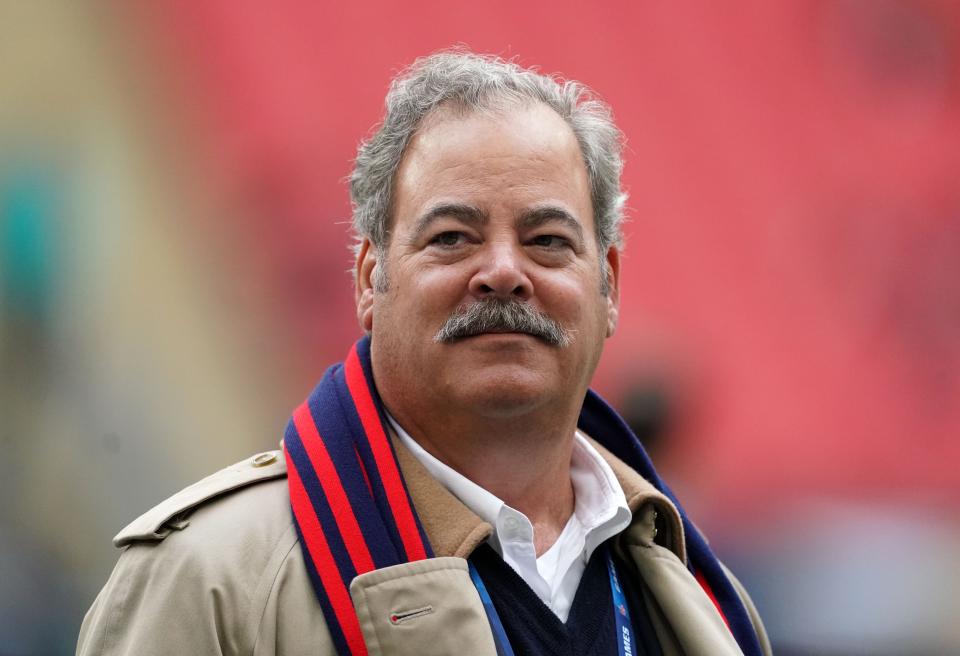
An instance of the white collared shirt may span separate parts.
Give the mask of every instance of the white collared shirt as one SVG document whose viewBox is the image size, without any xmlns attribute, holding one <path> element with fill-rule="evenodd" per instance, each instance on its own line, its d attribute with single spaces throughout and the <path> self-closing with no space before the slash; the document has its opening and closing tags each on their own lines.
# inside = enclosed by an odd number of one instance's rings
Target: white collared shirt
<svg viewBox="0 0 960 656">
<path fill-rule="evenodd" d="M 620 532 L 630 524 L 631 516 L 623 491 L 611 468 L 597 451 L 579 431 L 575 432 L 571 463 L 571 479 L 575 497 L 574 511 L 555 543 L 538 558 L 534 546 L 532 523 L 524 514 L 509 506 L 500 499 L 428 453 L 390 416 L 391 424 L 403 443 L 437 480 L 477 515 L 495 528 L 488 542 L 558 617 L 561 621 L 566 622 L 585 566 L 593 552 L 602 542 Z"/>
</svg>

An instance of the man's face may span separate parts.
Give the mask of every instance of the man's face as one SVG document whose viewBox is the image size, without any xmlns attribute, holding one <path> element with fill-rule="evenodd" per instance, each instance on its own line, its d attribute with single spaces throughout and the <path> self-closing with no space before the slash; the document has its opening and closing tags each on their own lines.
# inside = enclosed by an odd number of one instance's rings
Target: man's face
<svg viewBox="0 0 960 656">
<path fill-rule="evenodd" d="M 580 403 L 599 359 L 604 339 L 613 333 L 617 318 L 619 261 L 616 248 L 600 255 L 596 238 L 588 177 L 576 138 L 566 123 L 546 105 L 510 107 L 493 113 L 462 113 L 443 108 L 429 117 L 409 145 L 394 180 L 391 235 L 384 262 L 366 241 L 358 259 L 358 316 L 363 327 L 371 333 L 374 376 L 387 407 L 403 422 L 407 413 L 465 411 L 504 418 L 534 410 Z M 565 345 L 551 344 L 541 337 L 500 329 L 442 342 L 435 338 L 453 314 L 490 299 L 523 301 L 564 328 L 568 339 Z M 602 258 L 607 259 L 609 294 L 602 294 Z M 373 282 L 383 271 L 385 266 L 387 289 L 374 290 Z"/>
</svg>

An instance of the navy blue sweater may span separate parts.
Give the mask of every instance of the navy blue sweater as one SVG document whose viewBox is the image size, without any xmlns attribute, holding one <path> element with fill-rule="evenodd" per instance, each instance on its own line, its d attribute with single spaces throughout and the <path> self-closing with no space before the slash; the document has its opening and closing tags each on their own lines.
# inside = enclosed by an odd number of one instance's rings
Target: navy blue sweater
<svg viewBox="0 0 960 656">
<path fill-rule="evenodd" d="M 575 656 L 616 656 L 618 652 L 618 639 L 604 545 L 595 550 L 583 574 L 566 623 L 562 622 L 510 566 L 489 545 L 482 545 L 470 557 L 490 595 L 516 656 L 564 655 Z M 637 645 L 634 656 L 662 656 L 659 646 L 639 590 L 635 589 L 632 578 L 623 576 L 624 566 L 617 564 L 618 577 L 625 590 Z"/>
</svg>

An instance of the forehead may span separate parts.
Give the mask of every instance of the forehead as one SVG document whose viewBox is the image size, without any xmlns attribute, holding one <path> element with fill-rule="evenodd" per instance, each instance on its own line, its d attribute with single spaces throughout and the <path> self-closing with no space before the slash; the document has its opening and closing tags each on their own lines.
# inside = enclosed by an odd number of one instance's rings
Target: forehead
<svg viewBox="0 0 960 656">
<path fill-rule="evenodd" d="M 471 112 L 457 107 L 443 107 L 428 115 L 407 147 L 394 181 L 394 221 L 401 222 L 440 199 L 471 204 L 494 212 L 499 209 L 516 211 L 536 204 L 549 202 L 563 205 L 587 227 L 592 228 L 593 221 L 589 179 L 577 139 L 567 122 L 546 105 L 531 103 Z"/>
</svg>

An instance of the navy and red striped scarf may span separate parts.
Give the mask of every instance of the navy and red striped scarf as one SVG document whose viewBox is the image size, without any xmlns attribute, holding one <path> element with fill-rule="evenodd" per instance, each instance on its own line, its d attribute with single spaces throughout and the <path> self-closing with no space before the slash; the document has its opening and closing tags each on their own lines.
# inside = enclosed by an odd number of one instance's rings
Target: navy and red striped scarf
<svg viewBox="0 0 960 656">
<path fill-rule="evenodd" d="M 408 493 L 389 436 L 384 409 L 374 383 L 370 361 L 370 338 L 364 336 L 352 347 L 345 361 L 329 368 L 312 394 L 295 410 L 285 432 L 284 444 L 292 509 L 308 571 L 338 653 L 359 656 L 367 652 L 348 586 L 356 576 L 379 568 L 432 557 L 433 552 Z M 720 563 L 667 486 L 661 480 L 640 443 L 620 416 L 593 391 L 588 391 L 579 420 L 578 427 L 643 476 L 675 503 L 683 520 L 689 568 L 718 607 L 745 656 L 760 656 L 761 650 L 749 616 Z"/>
</svg>

